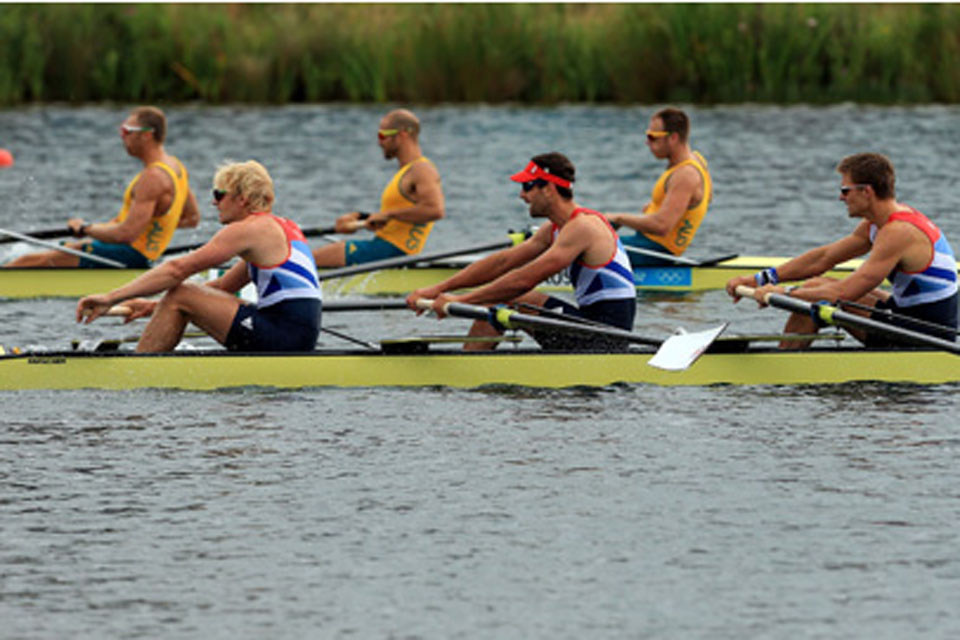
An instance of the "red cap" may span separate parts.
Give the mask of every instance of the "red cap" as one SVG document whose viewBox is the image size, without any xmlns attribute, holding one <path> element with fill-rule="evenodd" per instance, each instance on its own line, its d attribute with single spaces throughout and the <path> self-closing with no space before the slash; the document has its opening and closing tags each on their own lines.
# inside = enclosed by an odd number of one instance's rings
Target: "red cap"
<svg viewBox="0 0 960 640">
<path fill-rule="evenodd" d="M 527 182 L 539 179 L 554 183 L 559 186 L 567 188 L 571 188 L 571 181 L 556 176 L 549 173 L 549 168 L 542 168 L 532 161 L 527 165 L 524 170 L 512 175 L 510 179 L 516 182 Z"/>
</svg>

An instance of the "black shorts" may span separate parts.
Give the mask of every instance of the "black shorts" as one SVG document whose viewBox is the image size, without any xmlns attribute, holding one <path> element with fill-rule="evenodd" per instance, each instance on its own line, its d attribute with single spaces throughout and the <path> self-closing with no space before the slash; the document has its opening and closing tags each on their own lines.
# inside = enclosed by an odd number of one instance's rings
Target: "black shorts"
<svg viewBox="0 0 960 640">
<path fill-rule="evenodd" d="M 928 326 L 901 318 L 892 318 L 881 312 L 872 312 L 870 319 L 950 341 L 955 341 L 958 324 L 958 294 L 940 301 L 907 307 L 898 307 L 892 297 L 885 301 L 878 302 L 874 308 L 878 310 L 888 310 L 898 315 L 915 318 L 924 322 L 941 325 L 943 329 Z M 865 340 L 865 347 L 888 347 L 914 343 L 891 336 L 872 333 L 868 333 Z"/>
<path fill-rule="evenodd" d="M 632 331 L 636 313 L 636 298 L 602 301 L 582 307 L 578 307 L 563 300 L 550 296 L 542 307 L 546 309 L 568 315 L 604 324 L 627 331 Z M 576 334 L 545 330 L 530 331 L 531 335 L 543 349 L 582 352 L 605 352 L 624 351 L 629 348 L 629 342 L 607 337 Z"/>
<path fill-rule="evenodd" d="M 315 348 L 320 329 L 321 305 L 320 300 L 310 299 L 297 299 L 284 301 L 262 309 L 250 304 L 242 304 L 234 317 L 225 345 L 228 350 L 248 352 L 266 352 L 311 351 Z"/>
</svg>

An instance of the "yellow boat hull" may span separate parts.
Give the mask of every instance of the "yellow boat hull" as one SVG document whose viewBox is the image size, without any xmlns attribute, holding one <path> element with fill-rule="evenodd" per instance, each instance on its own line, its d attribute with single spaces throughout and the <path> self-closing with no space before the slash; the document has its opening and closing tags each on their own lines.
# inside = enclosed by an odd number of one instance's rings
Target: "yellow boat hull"
<svg viewBox="0 0 960 640">
<path fill-rule="evenodd" d="M 578 386 L 600 387 L 622 382 L 668 386 L 836 384 L 857 381 L 927 384 L 960 382 L 960 356 L 930 350 L 874 351 L 854 348 L 824 349 L 784 353 L 773 349 L 731 354 L 706 354 L 685 372 L 667 372 L 647 365 L 652 353 L 602 354 L 558 354 L 533 350 L 470 354 L 453 351 L 413 355 L 389 355 L 372 352 L 322 352 L 286 355 L 256 355 L 211 351 L 150 355 L 65 352 L 0 357 L 0 390 L 51 389 L 104 389 L 165 388 L 203 390 L 249 386 L 284 388 L 320 387 L 439 386 L 468 388 L 497 385 L 555 388 Z"/>
</svg>

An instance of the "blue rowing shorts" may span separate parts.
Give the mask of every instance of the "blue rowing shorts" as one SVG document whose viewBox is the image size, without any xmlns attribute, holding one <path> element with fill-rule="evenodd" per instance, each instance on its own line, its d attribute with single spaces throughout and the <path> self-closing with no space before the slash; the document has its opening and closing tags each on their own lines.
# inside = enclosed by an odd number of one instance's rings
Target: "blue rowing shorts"
<svg viewBox="0 0 960 640">
<path fill-rule="evenodd" d="M 632 331 L 636 312 L 636 299 L 606 300 L 582 307 L 578 307 L 551 295 L 543 305 L 545 309 L 566 315 L 589 320 L 627 331 Z M 529 332 L 542 349 L 565 351 L 619 352 L 629 349 L 629 343 L 622 340 L 603 336 L 593 336 L 586 334 L 575 334 L 544 329 Z"/>
<path fill-rule="evenodd" d="M 151 262 L 144 256 L 136 250 L 126 244 L 108 243 L 94 240 L 81 246 L 81 250 L 86 253 L 120 262 L 128 268 L 151 268 Z M 101 269 L 108 266 L 96 261 L 81 257 L 78 266 L 82 268 L 96 268 Z"/>
<path fill-rule="evenodd" d="M 958 293 L 942 300 L 908 307 L 898 307 L 892 297 L 885 301 L 879 301 L 875 306 L 876 311 L 870 315 L 870 319 L 953 342 L 955 342 L 958 325 Z M 889 347 L 914 344 L 908 340 L 898 339 L 894 336 L 868 332 L 865 341 L 866 347 Z M 911 322 L 908 318 L 915 318 L 924 322 L 938 325 L 942 328 Z M 884 309 L 903 317 L 894 318 L 883 313 Z"/>
<path fill-rule="evenodd" d="M 378 237 L 370 239 L 345 241 L 345 258 L 347 266 L 372 262 L 379 260 L 407 255 L 394 245 Z"/>
<path fill-rule="evenodd" d="M 241 304 L 234 318 L 225 343 L 226 348 L 231 351 L 254 352 L 298 352 L 314 350 L 320 330 L 321 302 L 315 299 L 294 299 L 283 301 L 261 309 L 251 304 Z"/>
</svg>

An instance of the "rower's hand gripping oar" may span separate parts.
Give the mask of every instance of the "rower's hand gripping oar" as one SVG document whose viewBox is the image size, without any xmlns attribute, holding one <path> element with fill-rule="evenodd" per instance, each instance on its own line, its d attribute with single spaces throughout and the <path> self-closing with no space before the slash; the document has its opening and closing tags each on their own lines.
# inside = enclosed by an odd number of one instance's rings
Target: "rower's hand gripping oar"
<svg viewBox="0 0 960 640">
<path fill-rule="evenodd" d="M 869 318 L 842 310 L 828 302 L 811 303 L 788 295 L 770 292 L 765 293 L 758 299 L 756 295 L 759 290 L 740 284 L 735 291 L 739 296 L 753 298 L 766 305 L 796 313 L 809 315 L 819 323 L 852 328 L 897 338 L 905 342 L 939 349 L 960 355 L 960 347 L 957 343 Z"/>
</svg>

